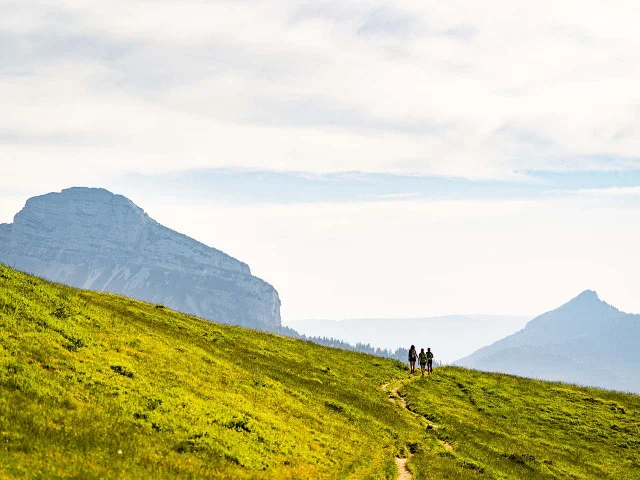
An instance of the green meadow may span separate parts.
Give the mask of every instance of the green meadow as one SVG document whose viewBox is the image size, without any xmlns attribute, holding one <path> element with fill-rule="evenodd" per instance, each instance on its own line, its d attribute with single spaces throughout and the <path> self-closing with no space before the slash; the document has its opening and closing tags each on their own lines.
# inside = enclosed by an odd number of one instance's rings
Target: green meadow
<svg viewBox="0 0 640 480">
<path fill-rule="evenodd" d="M 399 390 L 406 399 L 408 408 L 427 419 L 434 428 L 430 430 L 434 437 L 453 446 L 454 450 L 446 452 L 429 452 L 411 459 L 417 472 L 428 472 L 417 477 L 439 479 L 443 478 L 542 479 L 640 479 L 640 396 L 546 382 L 456 368 L 442 368 L 429 378 L 408 383 Z"/>
<path fill-rule="evenodd" d="M 217 324 L 124 297 L 75 289 L 50 283 L 0 265 L 0 478 L 151 478 L 290 479 L 307 478 L 394 479 L 398 473 L 394 457 L 408 457 L 408 467 L 416 479 L 513 478 L 640 479 L 640 397 L 632 395 L 451 368 L 439 368 L 430 378 L 409 377 L 407 366 L 395 361 L 324 347 L 271 334 Z"/>
</svg>

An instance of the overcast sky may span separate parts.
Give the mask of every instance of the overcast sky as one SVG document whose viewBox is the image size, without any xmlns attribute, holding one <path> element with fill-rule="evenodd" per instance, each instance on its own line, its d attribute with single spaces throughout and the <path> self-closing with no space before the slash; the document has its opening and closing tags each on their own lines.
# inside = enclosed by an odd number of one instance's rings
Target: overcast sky
<svg viewBox="0 0 640 480">
<path fill-rule="evenodd" d="M 393 1 L 284 1 L 0 0 L 0 222 L 9 222 L 30 196 L 79 185 L 100 186 L 128 196 L 160 222 L 238 257 L 280 291 L 284 318 L 414 317 L 456 313 L 507 313 L 533 315 L 555 307 L 588 288 L 597 290 L 603 299 L 627 311 L 640 312 L 640 143 L 640 3 L 633 1 Z"/>
</svg>

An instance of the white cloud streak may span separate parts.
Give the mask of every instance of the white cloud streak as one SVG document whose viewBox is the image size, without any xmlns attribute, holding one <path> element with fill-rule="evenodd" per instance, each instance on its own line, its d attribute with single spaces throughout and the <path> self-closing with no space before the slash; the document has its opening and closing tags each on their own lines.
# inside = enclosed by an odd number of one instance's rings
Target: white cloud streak
<svg viewBox="0 0 640 480">
<path fill-rule="evenodd" d="M 640 187 L 612 187 L 608 188 L 601 188 L 587 189 L 579 190 L 577 193 L 588 196 L 640 196 Z"/>
</svg>

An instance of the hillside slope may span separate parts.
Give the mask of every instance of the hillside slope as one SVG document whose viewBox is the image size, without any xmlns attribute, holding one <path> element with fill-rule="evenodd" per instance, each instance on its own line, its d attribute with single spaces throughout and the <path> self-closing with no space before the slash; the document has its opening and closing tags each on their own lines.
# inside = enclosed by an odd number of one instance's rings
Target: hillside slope
<svg viewBox="0 0 640 480">
<path fill-rule="evenodd" d="M 173 309 L 216 321 L 276 332 L 281 326 L 279 294 L 271 285 L 252 275 L 249 266 L 226 254 L 161 225 L 150 217 L 129 199 L 102 189 L 75 187 L 29 199 L 10 225 L 0 225 L 0 262 L 26 272 L 75 287 L 120 294 L 150 302 L 163 303 Z"/>
<path fill-rule="evenodd" d="M 637 353 L 640 346 L 640 315 L 627 314 L 600 300 L 594 291 L 586 291 L 564 305 L 531 320 L 524 329 L 493 344 L 480 349 L 469 356 L 454 362 L 458 365 L 485 370 L 519 375 L 549 380 L 557 380 L 600 387 L 640 393 L 640 358 Z"/>
<path fill-rule="evenodd" d="M 431 421 L 432 435 L 453 447 L 451 451 L 425 454 L 413 458 L 416 471 L 429 472 L 420 478 L 474 479 L 480 478 L 501 479 L 597 479 L 640 480 L 640 396 L 521 378 L 449 367 L 438 369 L 437 374 L 422 381 L 414 381 L 400 389 L 410 409 Z"/>
<path fill-rule="evenodd" d="M 621 479 L 639 478 L 640 397 L 443 367 L 428 379 L 408 378 L 406 367 L 398 362 L 316 345 L 261 332 L 211 323 L 154 305 L 114 295 L 80 290 L 55 284 L 0 266 L 0 478 L 294 478 L 393 479 L 399 473 L 393 457 L 410 457 L 407 464 L 416 479 L 465 478 L 588 478 Z"/>
<path fill-rule="evenodd" d="M 119 478 L 392 478 L 396 472 L 394 456 L 405 449 L 406 441 L 419 441 L 424 432 L 404 412 L 389 403 L 379 384 L 406 375 L 405 366 L 397 362 L 334 349 L 238 327 L 220 325 L 119 296 L 75 289 L 47 282 L 0 266 L 0 476 Z"/>
</svg>

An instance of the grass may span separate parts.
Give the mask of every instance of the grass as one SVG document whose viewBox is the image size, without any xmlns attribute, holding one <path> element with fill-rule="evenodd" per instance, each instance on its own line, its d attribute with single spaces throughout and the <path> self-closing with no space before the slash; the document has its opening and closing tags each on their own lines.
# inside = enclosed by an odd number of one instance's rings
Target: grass
<svg viewBox="0 0 640 480">
<path fill-rule="evenodd" d="M 0 478 L 278 478 L 316 478 L 395 479 L 394 456 L 412 454 L 408 464 L 417 479 L 438 478 L 640 478 L 639 451 L 640 397 L 451 368 L 439 368 L 430 379 L 408 379 L 406 366 L 398 362 L 320 346 L 275 335 L 211 323 L 164 308 L 118 296 L 79 290 L 43 281 L 0 265 Z M 399 387 L 413 413 L 390 402 L 382 384 Z M 456 447 L 450 452 L 440 443 L 444 439 Z"/>
<path fill-rule="evenodd" d="M 456 368 L 439 368 L 431 377 L 405 385 L 400 391 L 407 399 L 409 408 L 428 419 L 436 427 L 430 430 L 434 437 L 452 444 L 455 448 L 452 452 L 434 452 L 411 459 L 421 479 L 459 478 L 532 479 L 640 479 L 640 396 L 546 382 Z"/>
<path fill-rule="evenodd" d="M 402 410 L 391 405 L 379 384 L 407 375 L 404 364 L 231 326 L 223 326 L 119 296 L 84 291 L 50 283 L 0 266 L 0 477 L 75 478 L 395 478 L 394 456 L 404 449 L 407 439 L 417 441 L 423 433 Z"/>
</svg>

